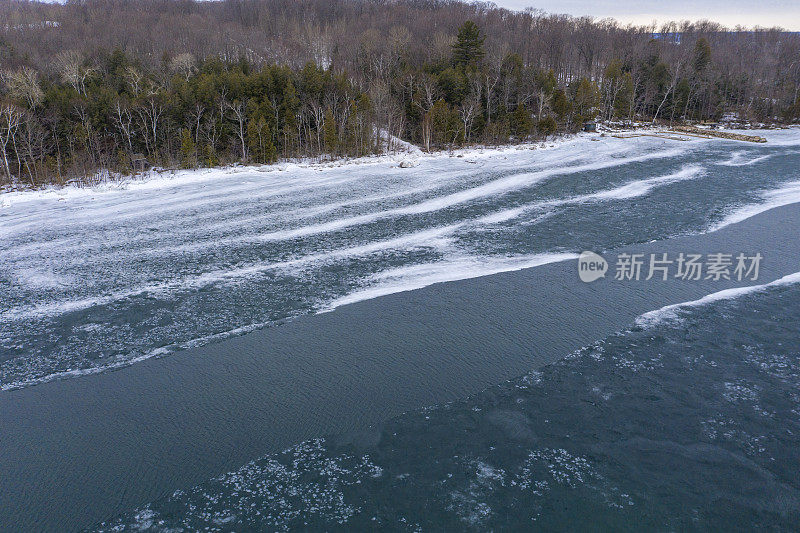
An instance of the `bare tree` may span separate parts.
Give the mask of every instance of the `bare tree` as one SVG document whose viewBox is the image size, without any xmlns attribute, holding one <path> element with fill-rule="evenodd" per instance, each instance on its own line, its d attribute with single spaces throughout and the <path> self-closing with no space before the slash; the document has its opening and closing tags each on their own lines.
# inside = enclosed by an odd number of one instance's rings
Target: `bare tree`
<svg viewBox="0 0 800 533">
<path fill-rule="evenodd" d="M 14 177 L 11 172 L 9 161 L 9 148 L 16 144 L 16 137 L 18 129 L 22 120 L 23 111 L 13 104 L 7 102 L 0 104 L 0 152 L 2 152 L 4 170 L 8 180 L 13 181 Z"/>
<path fill-rule="evenodd" d="M 42 127 L 33 113 L 28 112 L 24 114 L 23 126 L 23 132 L 20 145 L 24 155 L 24 162 L 31 184 L 35 186 L 36 182 L 40 180 L 40 170 L 43 165 L 43 158 L 47 150 L 45 144 L 48 134 L 46 130 Z"/>
<path fill-rule="evenodd" d="M 669 97 L 674 91 L 679 79 L 679 75 L 681 70 L 682 65 L 680 61 L 674 65 L 674 70 L 671 75 L 671 79 L 669 84 L 662 99 L 655 112 L 653 118 L 653 123 L 655 123 L 664 105 Z"/>
<path fill-rule="evenodd" d="M 470 93 L 464 100 L 459 109 L 459 113 L 464 129 L 466 143 L 470 143 L 471 137 L 472 125 L 474 120 L 481 108 L 481 93 L 482 85 L 481 80 L 477 75 L 472 77 L 470 85 L 472 89 Z"/>
<path fill-rule="evenodd" d="M 158 149 L 159 129 L 165 109 L 164 103 L 158 94 L 151 94 L 135 108 L 139 121 L 140 126 L 143 132 L 148 155 L 154 158 L 158 155 Z"/>
<path fill-rule="evenodd" d="M 206 110 L 205 105 L 200 102 L 196 102 L 193 108 L 189 113 L 194 127 L 195 134 L 194 141 L 196 145 L 199 142 L 200 128 L 202 118 Z"/>
<path fill-rule="evenodd" d="M 246 121 L 247 117 L 246 108 L 246 102 L 238 99 L 231 102 L 227 102 L 226 106 L 228 110 L 232 112 L 236 126 L 236 133 L 241 144 L 241 160 L 245 162 L 248 158 L 246 138 Z"/>
<path fill-rule="evenodd" d="M 414 104 L 419 108 L 422 114 L 421 129 L 422 144 L 425 151 L 430 151 L 432 138 L 430 111 L 439 97 L 439 90 L 434 78 L 424 73 L 420 78 L 418 85 L 418 97 L 414 99 Z"/>
<path fill-rule="evenodd" d="M 23 67 L 15 71 L 0 73 L 0 77 L 8 88 L 10 95 L 19 101 L 24 101 L 29 109 L 35 109 L 45 96 L 40 86 L 38 78 L 38 72 L 29 67 Z"/>
<path fill-rule="evenodd" d="M 65 51 L 58 54 L 55 59 L 55 63 L 61 77 L 64 82 L 69 84 L 81 95 L 86 95 L 86 88 L 85 83 L 94 71 L 94 68 L 85 67 L 83 56 L 78 52 L 73 50 L 71 51 Z"/>
<path fill-rule="evenodd" d="M 112 120 L 119 131 L 124 143 L 127 147 L 129 155 L 133 154 L 132 138 L 133 132 L 133 116 L 129 105 L 120 99 L 117 99 L 112 106 Z"/>
<path fill-rule="evenodd" d="M 186 53 L 179 54 L 170 61 L 170 70 L 174 73 L 179 75 L 187 81 L 189 80 L 196 70 L 196 61 L 194 55 L 188 52 Z"/>
<path fill-rule="evenodd" d="M 134 97 L 138 97 L 144 90 L 144 76 L 139 70 L 129 65 L 125 70 L 125 79 L 130 90 Z"/>
<path fill-rule="evenodd" d="M 318 23 L 314 23 L 307 21 L 305 25 L 305 41 L 308 47 L 310 55 L 313 59 L 314 63 L 325 69 L 331 67 L 332 57 L 332 38 L 327 28 L 321 27 Z"/>
</svg>

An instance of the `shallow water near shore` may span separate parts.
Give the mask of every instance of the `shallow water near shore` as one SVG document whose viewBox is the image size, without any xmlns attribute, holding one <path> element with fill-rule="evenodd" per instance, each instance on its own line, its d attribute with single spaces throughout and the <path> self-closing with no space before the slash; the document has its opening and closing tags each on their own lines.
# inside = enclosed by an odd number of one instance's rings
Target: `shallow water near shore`
<svg viewBox="0 0 800 533">
<path fill-rule="evenodd" d="M 178 229 L 174 239 L 144 234 L 132 224 L 131 246 L 116 245 L 126 261 L 108 261 L 109 288 L 6 284 L 13 303 L 3 310 L 4 382 L 0 398 L 2 491 L 27 496 L 4 502 L 0 527 L 81 529 L 106 520 L 99 528 L 326 529 L 379 526 L 392 529 L 495 528 L 642 524 L 655 529 L 680 529 L 718 524 L 787 527 L 797 518 L 797 486 L 786 474 L 796 467 L 795 444 L 797 358 L 795 273 L 800 272 L 797 205 L 765 210 L 798 201 L 799 137 L 792 131 L 775 133 L 776 146 L 747 146 L 719 141 L 682 143 L 643 142 L 612 146 L 582 139 L 570 150 L 437 162 L 413 175 L 353 178 L 382 187 L 383 208 L 344 190 L 344 176 L 327 176 L 341 202 L 364 200 L 363 212 L 284 224 L 274 232 L 241 225 L 222 236 L 214 232 L 240 219 L 247 202 L 221 189 L 191 201 L 197 190 L 178 191 L 181 214 L 172 214 L 154 198 L 125 215 L 122 205 L 101 207 L 120 216 L 79 219 L 101 205 L 68 209 L 67 232 L 96 227 L 100 236 L 153 208 L 166 224 L 194 223 L 194 234 Z M 760 284 L 785 280 L 731 300 L 728 293 L 706 305 L 673 308 L 636 318 L 665 306 L 695 300 L 738 284 L 722 281 L 579 282 L 572 257 L 585 248 L 605 253 L 761 252 L 765 258 Z M 90 252 L 101 259 L 106 249 L 89 240 L 59 249 L 56 242 L 23 243 L 24 228 L 54 215 L 12 210 L 5 273 L 22 266 L 56 270 L 64 258 L 77 273 Z M 149 358 L 150 350 L 167 330 L 190 339 Z M 714 459 L 714 468 L 682 479 L 676 463 Z M 124 288 L 134 264 L 140 281 L 155 280 L 159 291 Z M 271 312 L 287 324 L 239 336 Z M 176 274 L 165 252 L 192 260 L 192 275 Z M 109 312 L 118 327 L 75 334 Z M 188 211 L 193 201 L 222 203 L 230 212 Z M 198 336 L 219 311 L 230 319 L 209 337 Z M 246 258 L 247 254 L 277 251 L 288 245 L 292 258 Z M 332 204 L 315 193 L 305 208 L 331 213 Z M 412 179 L 426 190 L 395 204 Z M 292 293 L 292 307 L 273 295 L 273 289 Z M 753 486 L 737 487 L 730 479 L 752 476 Z M 264 275 L 280 262 L 286 278 Z M 749 345 L 754 352 L 747 365 L 737 363 Z M 405 293 L 436 281 L 465 280 Z M 764 410 L 763 419 L 750 417 L 751 403 Z M 289 212 L 276 208 L 263 223 Z M 130 351 L 132 340 L 150 348 Z M 677 511 L 689 505 L 691 517 Z"/>
</svg>

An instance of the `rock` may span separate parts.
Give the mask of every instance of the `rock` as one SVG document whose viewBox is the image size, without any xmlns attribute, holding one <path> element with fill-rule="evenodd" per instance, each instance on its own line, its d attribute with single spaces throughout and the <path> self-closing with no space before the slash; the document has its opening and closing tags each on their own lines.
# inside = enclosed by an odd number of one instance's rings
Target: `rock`
<svg viewBox="0 0 800 533">
<path fill-rule="evenodd" d="M 419 165 L 419 163 L 417 160 L 405 159 L 399 163 L 399 167 L 402 168 L 408 168 L 415 167 Z"/>
</svg>

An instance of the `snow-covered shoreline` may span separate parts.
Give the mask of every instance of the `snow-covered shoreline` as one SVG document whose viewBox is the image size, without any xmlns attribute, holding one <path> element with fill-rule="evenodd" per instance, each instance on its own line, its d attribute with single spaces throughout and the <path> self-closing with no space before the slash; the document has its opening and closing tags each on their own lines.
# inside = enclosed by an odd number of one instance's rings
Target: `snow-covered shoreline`
<svg viewBox="0 0 800 533">
<path fill-rule="evenodd" d="M 600 136 L 581 132 L 543 140 L 494 146 L 477 145 L 448 150 L 443 150 L 426 153 L 416 146 L 404 141 L 393 143 L 403 149 L 381 154 L 356 158 L 343 158 L 325 161 L 317 158 L 302 158 L 261 165 L 232 165 L 221 167 L 173 170 L 154 169 L 146 172 L 112 178 L 95 185 L 73 182 L 63 185 L 54 184 L 36 188 L 22 184 L 13 189 L 7 186 L 0 188 L 0 209 L 16 204 L 47 199 L 59 201 L 122 191 L 167 189 L 171 187 L 202 183 L 243 173 L 287 173 L 300 170 L 311 170 L 322 171 L 352 167 L 362 167 L 368 165 L 411 168 L 423 161 L 451 158 L 460 158 L 468 161 L 499 156 L 521 150 L 547 150 L 578 142 L 587 142 Z M 652 126 L 642 126 L 635 129 L 635 133 L 646 133 L 664 129 Z M 777 130 L 740 130 L 755 133 L 781 131 Z"/>
<path fill-rule="evenodd" d="M 238 164 L 220 167 L 173 170 L 152 170 L 108 180 L 96 185 L 90 185 L 74 182 L 63 185 L 50 185 L 35 188 L 23 184 L 18 188 L 0 187 L 0 209 L 15 204 L 46 199 L 63 200 L 121 191 L 152 190 L 205 182 L 247 172 L 268 174 L 277 172 L 284 173 L 301 170 L 311 170 L 322 171 L 371 165 L 393 167 L 415 167 L 422 161 L 449 158 L 469 158 L 489 157 L 520 150 L 539 150 L 555 148 L 578 138 L 586 138 L 585 134 L 579 134 L 557 137 L 546 141 L 530 142 L 496 146 L 473 146 L 427 153 L 409 143 L 405 143 L 405 150 L 396 150 L 386 153 L 356 158 L 345 158 L 321 161 L 316 158 L 291 159 L 270 164 L 256 165 L 246 165 Z"/>
<path fill-rule="evenodd" d="M 165 189 L 194 183 L 198 184 L 247 172 L 268 174 L 275 173 L 287 173 L 300 170 L 314 170 L 322 172 L 331 169 L 345 169 L 349 167 L 361 167 L 369 165 L 408 168 L 415 167 L 423 161 L 451 158 L 460 158 L 468 161 L 499 156 L 521 150 L 547 150 L 578 142 L 596 140 L 599 134 L 579 133 L 558 136 L 551 139 L 494 146 L 477 145 L 448 150 L 443 150 L 426 153 L 413 144 L 404 141 L 393 143 L 403 149 L 381 154 L 356 158 L 343 158 L 324 161 L 317 158 L 302 158 L 261 165 L 244 165 L 238 164 L 221 167 L 173 170 L 153 170 L 106 180 L 96 186 L 73 182 L 62 186 L 54 184 L 35 188 L 23 184 L 12 190 L 9 186 L 0 187 L 0 209 L 16 204 L 47 199 L 59 201 L 122 191 Z M 720 131 L 737 132 L 771 137 L 777 132 L 799 128 L 787 127 L 776 129 L 724 129 Z M 664 130 L 663 127 L 644 125 L 622 133 L 646 134 Z"/>
</svg>

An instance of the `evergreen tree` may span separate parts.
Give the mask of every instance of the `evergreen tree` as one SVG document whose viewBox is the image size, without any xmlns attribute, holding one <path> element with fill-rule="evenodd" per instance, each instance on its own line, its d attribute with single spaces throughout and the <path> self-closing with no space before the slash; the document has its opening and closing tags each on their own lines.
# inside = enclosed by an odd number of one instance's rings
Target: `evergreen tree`
<svg viewBox="0 0 800 533">
<path fill-rule="evenodd" d="M 795 122 L 800 120 L 800 96 L 798 96 L 794 104 L 785 111 L 784 115 L 786 122 Z"/>
<path fill-rule="evenodd" d="M 337 130 L 335 120 L 332 112 L 330 108 L 326 108 L 324 113 L 323 132 L 323 139 L 325 150 L 328 154 L 335 154 L 337 149 Z"/>
<path fill-rule="evenodd" d="M 628 115 L 632 106 L 632 102 L 634 90 L 633 81 L 630 73 L 626 72 L 623 76 L 621 89 L 614 103 L 614 111 L 616 116 L 620 117 L 624 117 Z"/>
<path fill-rule="evenodd" d="M 580 115 L 582 120 L 590 119 L 594 117 L 596 113 L 595 109 L 600 101 L 600 93 L 596 85 L 585 77 L 582 77 L 575 87 L 573 100 L 576 114 Z"/>
<path fill-rule="evenodd" d="M 458 140 L 459 130 L 459 119 L 458 115 L 443 99 L 439 99 L 433 106 L 429 112 L 432 142 L 436 146 L 443 147 L 451 144 Z"/>
<path fill-rule="evenodd" d="M 300 106 L 300 101 L 291 78 L 286 83 L 283 93 L 281 108 L 281 116 L 283 121 L 282 130 L 282 136 L 284 140 L 284 151 L 292 153 L 297 149 L 295 140 L 298 135 L 298 127 L 296 115 Z"/>
<path fill-rule="evenodd" d="M 194 140 L 189 129 L 183 128 L 181 131 L 181 146 L 180 151 L 182 168 L 195 168 L 197 164 L 197 159 L 196 148 Z"/>
<path fill-rule="evenodd" d="M 566 96 L 565 92 L 561 89 L 557 89 L 554 93 L 552 106 L 553 110 L 556 114 L 559 120 L 563 120 L 566 115 L 572 110 L 572 106 Z"/>
<path fill-rule="evenodd" d="M 693 53 L 693 65 L 695 72 L 703 72 L 711 61 L 711 49 L 707 40 L 703 36 L 696 41 Z"/>
<path fill-rule="evenodd" d="M 554 134 L 557 129 L 557 124 L 554 118 L 550 116 L 546 116 L 539 120 L 537 127 L 539 133 L 544 136 L 545 139 L 550 135 Z"/>
<path fill-rule="evenodd" d="M 262 163 L 269 163 L 274 162 L 277 158 L 277 151 L 272 140 L 272 135 L 267 121 L 262 115 L 249 120 L 247 128 L 247 135 L 248 147 L 250 151 L 250 156 L 255 162 Z"/>
<path fill-rule="evenodd" d="M 460 28 L 457 37 L 456 42 L 453 46 L 453 63 L 458 66 L 465 67 L 474 67 L 481 61 L 484 56 L 484 46 L 485 37 L 481 35 L 479 27 L 472 21 L 466 21 Z"/>
<path fill-rule="evenodd" d="M 213 167 L 219 165 L 219 159 L 214 149 L 211 144 L 205 144 L 203 151 L 203 156 L 204 164 L 208 167 Z"/>
<path fill-rule="evenodd" d="M 535 79 L 537 85 L 543 92 L 546 96 L 551 96 L 557 87 L 558 84 L 552 69 L 538 72 Z"/>
<path fill-rule="evenodd" d="M 511 119 L 511 128 L 513 133 L 517 138 L 518 140 L 522 140 L 532 133 L 533 127 L 533 123 L 530 112 L 524 104 L 519 104 L 512 114 Z"/>
</svg>

